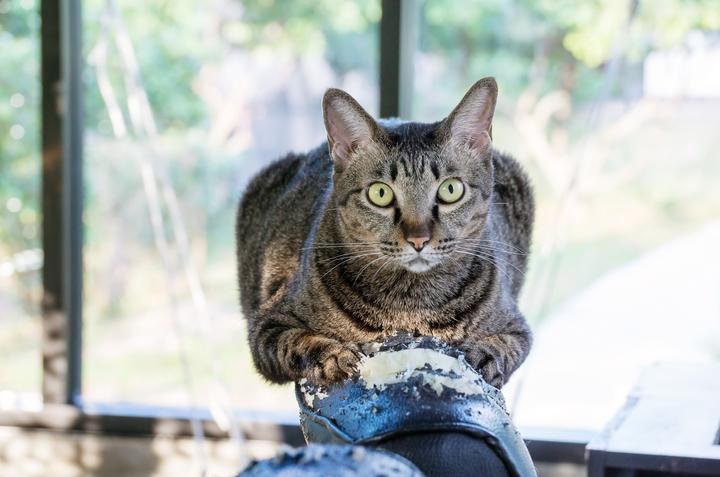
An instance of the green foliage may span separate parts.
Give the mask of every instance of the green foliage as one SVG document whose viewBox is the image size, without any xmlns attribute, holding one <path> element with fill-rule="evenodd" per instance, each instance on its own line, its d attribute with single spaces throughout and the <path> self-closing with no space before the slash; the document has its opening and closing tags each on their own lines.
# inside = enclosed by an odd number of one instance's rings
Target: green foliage
<svg viewBox="0 0 720 477">
<path fill-rule="evenodd" d="M 26 2 L 13 1 L 5 4 L 6 13 L 0 14 L 0 110 L 0 261 L 10 254 L 38 246 L 40 217 L 38 213 L 39 199 L 39 123 L 40 96 L 39 91 L 39 38 L 39 19 L 36 11 Z"/>
<path fill-rule="evenodd" d="M 373 25 L 379 21 L 380 15 L 379 0 L 363 0 L 351 2 L 345 2 L 341 5 L 331 0 L 301 0 L 295 1 L 271 0 L 250 0 L 240 2 L 242 12 L 236 20 L 243 25 L 238 27 L 237 45 L 249 49 L 266 48 L 299 53 L 322 53 L 335 47 L 327 36 L 328 33 L 340 34 L 365 34 L 373 29 Z"/>
<path fill-rule="evenodd" d="M 641 2 L 633 21 L 629 22 L 633 2 L 629 0 L 534 0 L 465 2 L 460 0 L 431 1 L 422 2 L 421 49 L 444 57 L 453 71 L 463 78 L 477 78 L 490 74 L 498 76 L 504 87 L 504 94 L 518 95 L 530 84 L 535 84 L 541 92 L 559 88 L 571 90 L 576 100 L 590 97 L 595 90 L 602 67 L 617 50 L 632 62 L 642 59 L 650 50 L 668 48 L 681 44 L 691 30 L 720 30 L 720 8 L 715 0 L 666 0 Z M 574 78 L 566 77 L 570 70 Z"/>
<path fill-rule="evenodd" d="M 88 0 L 84 2 L 84 46 L 86 58 L 92 59 L 92 50 L 105 33 L 108 44 L 108 73 L 115 90 L 126 95 L 124 69 L 117 52 L 116 28 L 125 26 L 136 52 L 140 70 L 141 80 L 147 93 L 160 129 L 183 129 L 201 124 L 205 117 L 205 107 L 192 89 L 194 79 L 203 64 L 221 53 L 221 45 L 207 41 L 213 37 L 204 34 L 203 26 L 210 15 L 198 11 L 196 3 L 186 0 L 167 2 L 124 1 L 116 3 L 119 10 L 116 16 L 111 15 L 104 0 Z M 85 100 L 86 126 L 89 130 L 109 134 L 109 127 L 103 127 L 107 118 L 107 112 L 98 88 L 96 74 L 88 64 Z M 121 23 L 113 23 L 112 19 L 117 19 Z"/>
</svg>

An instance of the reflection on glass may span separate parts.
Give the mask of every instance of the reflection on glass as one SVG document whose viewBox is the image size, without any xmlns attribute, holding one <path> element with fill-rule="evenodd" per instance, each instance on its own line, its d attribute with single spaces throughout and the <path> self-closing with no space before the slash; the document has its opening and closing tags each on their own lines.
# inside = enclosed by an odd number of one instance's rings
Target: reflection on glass
<svg viewBox="0 0 720 477">
<path fill-rule="evenodd" d="M 41 295 L 40 274 L 43 259 L 40 242 L 40 182 L 39 123 L 40 94 L 39 73 L 39 17 L 36 2 L 31 0 L 19 2 L 0 2 L 0 121 L 0 330 L 0 364 L 0 408 L 14 406 L 17 396 L 9 393 L 18 391 L 38 393 L 40 389 L 41 369 L 39 304 Z"/>
<path fill-rule="evenodd" d="M 720 299 L 717 290 L 720 273 L 709 264 L 720 263 L 720 187 L 720 166 L 715 153 L 720 145 L 717 129 L 720 106 L 720 19 L 712 2 L 698 2 L 695 9 L 678 0 L 653 4 L 619 1 L 582 4 L 572 9 L 546 2 L 460 2 L 449 0 L 421 3 L 418 49 L 415 53 L 414 115 L 417 119 L 438 120 L 476 78 L 496 76 L 501 90 L 493 131 L 496 146 L 516 156 L 526 166 L 536 186 L 537 214 L 534 245 L 522 308 L 536 328 L 536 343 L 529 359 L 508 389 L 519 424 L 560 427 L 599 428 L 619 408 L 642 367 L 656 360 L 720 360 Z"/>
<path fill-rule="evenodd" d="M 376 43 L 379 1 L 353 2 L 338 10 L 333 3 L 304 1 L 246 2 L 224 1 L 210 5 L 194 0 L 182 0 L 153 5 L 140 1 L 85 0 L 84 50 L 88 61 L 86 105 L 86 197 L 84 399 L 91 401 L 287 410 L 295 407 L 290 387 L 267 386 L 254 371 L 246 344 L 244 323 L 239 310 L 235 269 L 234 218 L 238 198 L 247 180 L 263 166 L 288 151 L 313 148 L 325 138 L 319 104 L 326 87 L 344 87 L 372 109 L 377 102 Z"/>
</svg>

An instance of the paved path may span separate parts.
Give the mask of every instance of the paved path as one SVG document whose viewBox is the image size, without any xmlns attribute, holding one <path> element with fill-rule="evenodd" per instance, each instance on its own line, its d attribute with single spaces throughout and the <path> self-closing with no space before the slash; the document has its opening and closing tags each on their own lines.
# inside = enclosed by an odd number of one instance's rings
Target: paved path
<svg viewBox="0 0 720 477">
<path fill-rule="evenodd" d="M 720 222 L 709 225 L 690 235 L 670 242 L 640 258 L 607 274 L 568 302 L 536 331 L 536 342 L 529 359 L 505 390 L 508 401 L 514 403 L 515 421 L 522 426 L 543 426 L 600 429 L 623 403 L 628 392 L 644 366 L 657 361 L 699 362 L 720 359 Z"/>
</svg>

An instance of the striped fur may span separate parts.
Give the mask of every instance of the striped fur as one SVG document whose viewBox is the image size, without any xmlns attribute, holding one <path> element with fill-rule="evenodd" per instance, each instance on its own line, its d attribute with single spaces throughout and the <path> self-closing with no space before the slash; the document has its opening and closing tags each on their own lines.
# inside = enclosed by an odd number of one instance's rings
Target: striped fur
<svg viewBox="0 0 720 477">
<path fill-rule="evenodd" d="M 249 322 L 249 340 L 256 369 L 270 381 L 281 383 L 305 377 L 323 383 L 339 381 L 352 373 L 358 358 L 359 345 L 401 330 L 440 338 L 464 350 L 468 360 L 493 385 L 501 387 L 527 356 L 531 345 L 531 333 L 517 305 L 527 263 L 534 213 L 533 196 L 527 177 L 515 159 L 483 145 L 469 151 L 464 142 L 455 141 L 447 120 L 431 124 L 384 121 L 371 124 L 374 137 L 371 146 L 356 151 L 349 141 L 341 151 L 346 155 L 341 168 L 325 144 L 305 154 L 292 154 L 269 165 L 250 182 L 241 201 L 237 221 L 237 248 L 242 309 Z M 438 262 L 427 271 L 415 272 L 400 265 L 399 258 L 410 253 L 403 232 L 424 220 L 431 224 L 432 237 L 428 245 Z M 447 177 L 460 177 L 466 185 L 465 197 L 454 207 L 436 203 L 435 195 L 439 183 Z M 386 210 L 375 207 L 366 199 L 366 186 L 377 179 L 390 185 L 402 199 Z"/>
</svg>

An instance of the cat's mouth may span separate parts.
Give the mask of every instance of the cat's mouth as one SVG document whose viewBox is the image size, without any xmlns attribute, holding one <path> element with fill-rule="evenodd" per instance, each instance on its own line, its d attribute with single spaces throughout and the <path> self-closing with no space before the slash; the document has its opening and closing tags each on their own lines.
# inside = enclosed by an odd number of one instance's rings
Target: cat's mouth
<svg viewBox="0 0 720 477">
<path fill-rule="evenodd" d="M 414 258 L 404 264 L 407 269 L 413 272 L 424 272 L 428 270 L 434 266 L 434 263 L 432 263 L 424 257 L 418 255 Z"/>
</svg>

